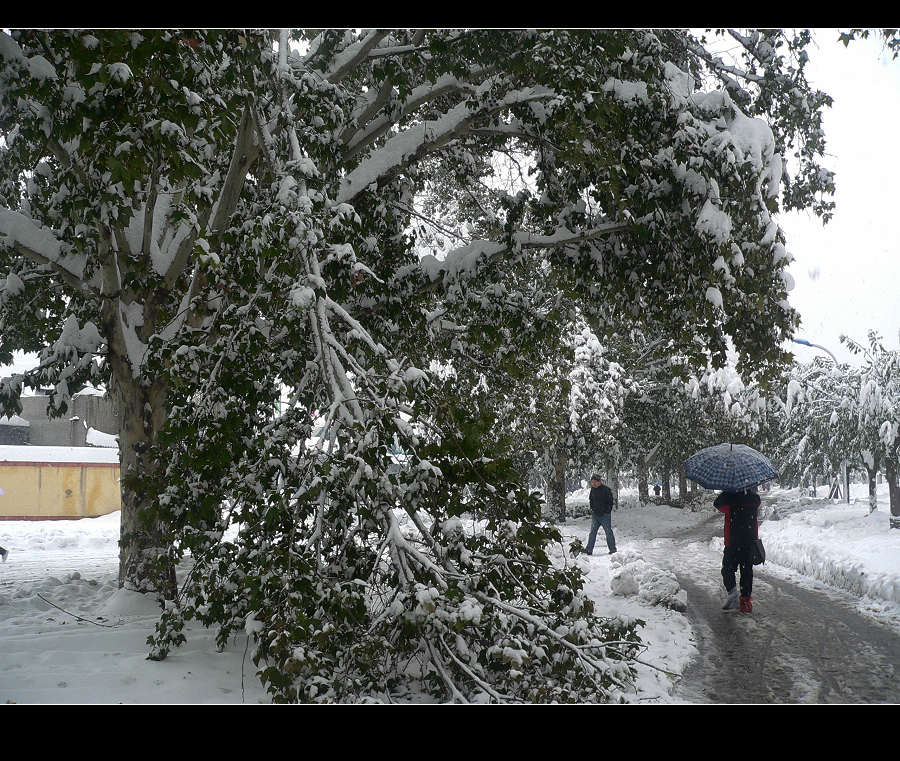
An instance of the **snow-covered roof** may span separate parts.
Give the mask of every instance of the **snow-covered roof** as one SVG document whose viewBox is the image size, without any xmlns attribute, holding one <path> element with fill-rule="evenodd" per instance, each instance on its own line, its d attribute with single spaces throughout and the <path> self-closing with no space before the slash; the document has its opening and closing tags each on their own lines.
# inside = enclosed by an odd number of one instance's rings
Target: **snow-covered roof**
<svg viewBox="0 0 900 761">
<path fill-rule="evenodd" d="M 106 433 L 93 428 L 94 427 L 88 427 L 86 437 L 86 443 L 91 446 L 96 447 L 118 448 L 118 441 L 116 436 L 111 434 Z"/>
<path fill-rule="evenodd" d="M 119 449 L 107 448 L 81 447 L 45 446 L 13 445 L 0 445 L 0 464 L 17 462 L 36 463 L 104 464 L 119 464 Z"/>
</svg>

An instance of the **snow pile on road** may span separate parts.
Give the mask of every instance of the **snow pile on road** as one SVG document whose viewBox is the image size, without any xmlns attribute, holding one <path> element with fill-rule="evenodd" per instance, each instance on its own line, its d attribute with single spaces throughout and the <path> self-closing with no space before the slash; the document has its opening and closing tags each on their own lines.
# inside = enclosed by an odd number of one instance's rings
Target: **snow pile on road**
<svg viewBox="0 0 900 761">
<path fill-rule="evenodd" d="M 674 574 L 670 571 L 658 568 L 646 562 L 637 550 L 623 550 L 610 557 L 610 587 L 613 594 L 623 596 L 637 595 L 643 601 L 651 605 L 657 605 L 684 612 L 687 607 L 687 593 L 680 586 Z"/>
</svg>

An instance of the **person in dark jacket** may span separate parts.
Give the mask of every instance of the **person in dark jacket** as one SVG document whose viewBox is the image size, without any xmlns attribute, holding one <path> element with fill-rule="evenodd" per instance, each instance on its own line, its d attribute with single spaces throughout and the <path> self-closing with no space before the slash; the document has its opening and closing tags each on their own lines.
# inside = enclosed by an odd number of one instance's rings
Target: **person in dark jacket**
<svg viewBox="0 0 900 761">
<path fill-rule="evenodd" d="M 740 612 L 752 613 L 752 585 L 753 577 L 752 548 L 754 540 L 758 538 L 758 509 L 760 505 L 760 497 L 752 487 L 744 492 L 723 492 L 716 497 L 713 505 L 725 515 L 724 530 L 724 546 L 722 569 L 721 573 L 728 596 L 723 606 L 723 610 L 732 610 L 739 607 Z M 740 567 L 740 595 L 739 597 L 735 572 Z"/>
<path fill-rule="evenodd" d="M 585 552 L 588 556 L 592 554 L 598 530 L 603 526 L 610 555 L 616 552 L 616 546 L 611 524 L 611 514 L 613 506 L 613 499 L 611 489 L 602 483 L 600 474 L 593 474 L 591 480 L 591 489 L 589 498 L 592 514 L 592 523 Z"/>
</svg>

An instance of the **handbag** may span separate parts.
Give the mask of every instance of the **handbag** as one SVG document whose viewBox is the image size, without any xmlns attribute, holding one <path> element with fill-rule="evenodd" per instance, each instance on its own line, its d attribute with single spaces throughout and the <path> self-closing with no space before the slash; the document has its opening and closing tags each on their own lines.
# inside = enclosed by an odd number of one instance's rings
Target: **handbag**
<svg viewBox="0 0 900 761">
<path fill-rule="evenodd" d="M 754 541 L 752 545 L 752 565 L 758 565 L 764 563 L 766 558 L 765 548 L 761 540 L 757 538 Z"/>
</svg>

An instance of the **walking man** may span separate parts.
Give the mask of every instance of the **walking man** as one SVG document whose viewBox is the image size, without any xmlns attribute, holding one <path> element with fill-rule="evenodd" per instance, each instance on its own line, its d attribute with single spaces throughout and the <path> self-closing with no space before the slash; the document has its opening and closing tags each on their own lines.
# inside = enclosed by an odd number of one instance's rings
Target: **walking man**
<svg viewBox="0 0 900 761">
<path fill-rule="evenodd" d="M 595 473 L 591 479 L 591 489 L 589 499 L 592 512 L 592 523 L 585 552 L 588 556 L 592 554 L 599 527 L 603 527 L 610 555 L 616 552 L 616 546 L 611 524 L 611 515 L 613 504 L 612 491 L 603 483 L 600 475 Z"/>
</svg>

